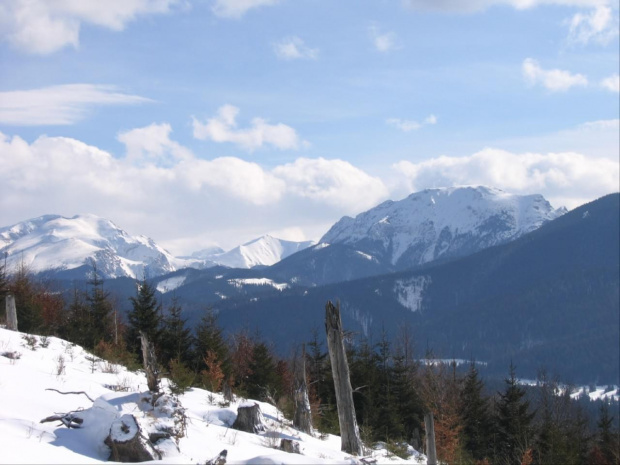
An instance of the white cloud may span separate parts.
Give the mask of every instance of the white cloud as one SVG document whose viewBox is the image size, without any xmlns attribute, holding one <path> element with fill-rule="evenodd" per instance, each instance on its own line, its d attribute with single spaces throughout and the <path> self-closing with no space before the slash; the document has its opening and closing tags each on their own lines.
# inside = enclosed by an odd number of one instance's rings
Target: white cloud
<svg viewBox="0 0 620 465">
<path fill-rule="evenodd" d="M 216 0 L 212 8 L 215 14 L 222 17 L 233 18 L 239 18 L 251 9 L 266 6 L 271 6 L 277 4 L 281 0 Z"/>
<path fill-rule="evenodd" d="M 295 162 L 276 167 L 273 171 L 274 175 L 286 182 L 288 192 L 295 195 L 331 205 L 347 208 L 359 211 L 373 206 L 388 196 L 388 190 L 379 178 L 373 177 L 346 161 L 337 159 L 329 160 L 322 158 L 315 159 L 299 158 Z"/>
<path fill-rule="evenodd" d="M 23 91 L 16 91 L 0 92 L 0 123 L 14 125 L 68 125 L 73 124 L 85 118 L 90 108 L 96 105 L 115 105 L 138 104 L 152 101 L 146 98 L 120 92 L 113 86 L 109 86 L 86 84 L 70 84 Z"/>
<path fill-rule="evenodd" d="M 118 134 L 118 140 L 125 145 L 127 159 L 135 163 L 140 163 L 145 161 L 158 163 L 159 165 L 173 163 L 177 160 L 189 160 L 193 158 L 191 151 L 170 139 L 170 134 L 172 130 L 171 126 L 167 123 L 159 124 L 154 123 L 146 127 L 138 128 Z"/>
<path fill-rule="evenodd" d="M 522 63 L 522 69 L 524 77 L 531 85 L 540 84 L 549 90 L 554 91 L 566 91 L 575 86 L 588 86 L 588 81 L 584 75 L 578 74 L 572 74 L 567 71 L 557 69 L 547 70 L 542 69 L 536 60 L 528 58 Z"/>
<path fill-rule="evenodd" d="M 306 46 L 303 40 L 298 37 L 294 36 L 285 38 L 273 45 L 274 51 L 278 57 L 285 60 L 304 59 L 318 59 L 318 49 L 313 49 Z"/>
<path fill-rule="evenodd" d="M 433 125 L 437 123 L 437 117 L 432 114 L 426 117 L 422 123 L 412 120 L 406 120 L 395 118 L 390 118 L 386 120 L 386 123 L 399 129 L 404 132 L 409 132 L 421 129 L 425 125 Z"/>
<path fill-rule="evenodd" d="M 620 91 L 620 75 L 616 74 L 606 78 L 601 81 L 601 86 L 606 89 L 612 92 L 619 93 Z"/>
<path fill-rule="evenodd" d="M 195 156 L 190 150 L 171 139 L 171 126 L 163 122 L 125 132 L 117 137 L 126 147 L 126 155 L 118 157 L 75 139 L 42 136 L 30 143 L 17 136 L 9 137 L 0 132 L 0 183 L 3 187 L 3 194 L 0 198 L 0 224 L 7 225 L 46 213 L 55 213 L 70 216 L 80 213 L 92 213 L 111 219 L 133 234 L 148 234 L 157 240 L 184 248 L 178 252 L 187 253 L 207 242 L 218 241 L 222 246 L 232 247 L 268 231 L 286 230 L 288 238 L 301 237 L 300 226 L 309 237 L 321 236 L 332 222 L 345 214 L 353 214 L 370 207 L 387 197 L 388 191 L 380 180 L 342 160 L 310 159 L 300 158 L 294 162 L 268 169 L 260 165 L 234 157 L 222 157 L 208 160 Z"/>
<path fill-rule="evenodd" d="M 27 52 L 42 54 L 48 54 L 69 46 L 78 47 L 80 28 L 83 23 L 92 24 L 118 31 L 124 29 L 127 23 L 142 15 L 170 12 L 171 8 L 182 0 L 16 0 L 10 0 L 0 3 L 0 35 L 14 46 Z"/>
<path fill-rule="evenodd" d="M 406 7 L 416 9 L 428 9 L 444 11 L 467 12 L 481 11 L 491 7 L 504 5 L 511 6 L 518 10 L 532 8 L 543 5 L 559 5 L 577 7 L 594 7 L 612 4 L 612 0 L 469 0 L 465 1 L 461 0 L 402 0 L 402 4 Z"/>
<path fill-rule="evenodd" d="M 369 29 L 370 36 L 372 40 L 374 46 L 376 50 L 383 53 L 391 51 L 397 47 L 396 41 L 396 37 L 395 33 L 391 32 L 382 32 L 378 27 L 373 25 Z"/>
<path fill-rule="evenodd" d="M 568 39 L 569 43 L 573 43 L 586 44 L 593 41 L 603 45 L 606 45 L 618 36 L 618 23 L 617 10 L 615 16 L 610 6 L 598 5 L 588 13 L 579 12 L 575 14 L 569 22 L 569 34 Z"/>
<path fill-rule="evenodd" d="M 455 157 L 443 156 L 417 163 L 402 161 L 392 165 L 404 178 L 408 190 L 412 192 L 426 188 L 461 185 L 484 185 L 498 187 L 514 193 L 541 193 L 557 207 L 563 204 L 572 208 L 603 195 L 618 191 L 618 181 L 620 174 L 620 165 L 618 161 L 605 158 L 595 158 L 572 152 L 542 154 L 538 153 L 523 153 L 519 154 L 497 149 L 488 148 L 467 157 Z"/>
<path fill-rule="evenodd" d="M 307 143 L 299 138 L 294 128 L 281 123 L 272 125 L 262 118 L 253 118 L 250 127 L 246 129 L 238 129 L 236 119 L 239 112 L 238 108 L 228 104 L 219 108 L 216 117 L 207 119 L 205 124 L 193 117 L 193 134 L 195 138 L 202 140 L 211 140 L 215 142 L 231 142 L 250 152 L 265 145 L 271 145 L 279 149 L 298 149 Z"/>
</svg>

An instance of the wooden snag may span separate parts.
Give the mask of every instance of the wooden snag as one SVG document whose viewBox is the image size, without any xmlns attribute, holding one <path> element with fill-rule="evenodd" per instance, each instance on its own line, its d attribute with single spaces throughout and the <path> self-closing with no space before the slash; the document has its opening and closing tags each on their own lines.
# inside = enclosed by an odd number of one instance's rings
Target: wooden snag
<svg viewBox="0 0 620 465">
<path fill-rule="evenodd" d="M 357 424 L 350 380 L 350 374 L 344 345 L 342 327 L 339 305 L 335 307 L 331 301 L 327 301 L 326 308 L 325 327 L 335 389 L 341 439 L 341 450 L 354 455 L 363 455 L 363 445 Z"/>
<path fill-rule="evenodd" d="M 307 384 L 305 364 L 306 352 L 303 344 L 301 358 L 296 358 L 294 368 L 295 383 L 294 400 L 295 408 L 293 422 L 294 427 L 303 432 L 311 434 L 312 430 L 312 419 Z"/>
</svg>

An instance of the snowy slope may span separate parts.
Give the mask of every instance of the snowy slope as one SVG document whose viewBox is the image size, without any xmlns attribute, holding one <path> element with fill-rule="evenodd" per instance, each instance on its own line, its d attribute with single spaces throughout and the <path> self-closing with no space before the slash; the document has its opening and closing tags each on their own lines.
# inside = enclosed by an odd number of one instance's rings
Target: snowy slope
<svg viewBox="0 0 620 465">
<path fill-rule="evenodd" d="M 288 241 L 276 238 L 269 235 L 265 235 L 237 247 L 225 253 L 215 254 L 204 257 L 208 260 L 217 264 L 233 268 L 251 268 L 255 266 L 269 266 L 274 264 L 285 258 L 314 244 L 314 241 L 298 242 Z"/>
<path fill-rule="evenodd" d="M 57 338 L 49 337 L 47 347 L 42 347 L 43 339 L 35 335 L 36 350 L 31 350 L 24 339 L 27 335 L 0 328 L 0 437 L 1 463 L 85 464 L 106 462 L 111 451 L 104 443 L 114 421 L 125 415 L 133 415 L 144 432 L 172 426 L 166 414 L 169 407 L 178 402 L 188 417 L 186 433 L 176 444 L 171 438 L 158 441 L 155 446 L 163 454 L 162 461 L 152 461 L 147 463 L 201 464 L 216 457 L 223 449 L 228 451 L 227 464 L 303 464 L 312 463 L 361 464 L 360 458 L 340 452 L 340 437 L 328 435 L 325 440 L 295 430 L 277 409 L 269 404 L 258 402 L 265 420 L 266 431 L 259 434 L 240 432 L 230 428 L 236 417 L 237 407 L 244 399 L 239 399 L 225 407 L 221 395 L 194 388 L 158 409 L 143 400 L 148 397 L 145 374 L 127 371 L 124 367 L 101 361 L 89 362 L 90 355 L 81 348 Z M 394 456 L 388 457 L 385 450 L 375 450 L 368 454 L 382 463 L 426 464 L 425 457 L 410 449 L 412 455 L 407 462 Z M 84 420 L 80 429 L 69 429 L 57 422 L 39 422 L 53 414 L 72 412 Z M 301 455 L 287 453 L 273 448 L 283 437 L 299 442 Z M 82 392 L 86 394 L 62 395 L 48 388 L 64 392 Z M 9 359 L 7 354 L 18 353 L 19 359 Z M 167 386 L 165 378 L 161 386 Z"/>
<path fill-rule="evenodd" d="M 98 270 L 106 277 L 127 276 L 141 278 L 144 272 L 152 276 L 174 271 L 174 258 L 150 238 L 143 236 L 131 236 L 110 221 L 93 215 L 77 215 L 71 218 L 67 218 L 57 215 L 46 215 L 0 229 L 0 239 L 5 243 L 0 253 L 8 252 L 7 267 L 13 269 L 23 264 L 34 273 L 51 269 L 72 269 L 90 263 L 93 258 L 96 262 Z"/>
<path fill-rule="evenodd" d="M 566 212 L 565 208 L 555 209 L 540 195 L 513 195 L 498 189 L 479 186 L 430 189 L 415 193 L 400 201 L 387 201 L 353 218 L 344 216 L 324 235 L 320 242 L 332 244 L 341 243 L 355 247 L 362 252 L 400 266 L 412 266 L 426 263 L 441 257 L 464 255 L 494 245 L 512 240 L 539 227 L 544 223 L 556 218 Z"/>
</svg>

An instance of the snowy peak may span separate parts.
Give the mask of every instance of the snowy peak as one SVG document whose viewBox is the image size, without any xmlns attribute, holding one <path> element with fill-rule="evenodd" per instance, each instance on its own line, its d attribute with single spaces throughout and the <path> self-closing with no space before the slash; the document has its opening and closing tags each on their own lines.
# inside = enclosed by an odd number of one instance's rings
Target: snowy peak
<svg viewBox="0 0 620 465">
<path fill-rule="evenodd" d="M 479 186 L 429 189 L 413 194 L 400 201 L 387 201 L 353 218 L 345 217 L 336 223 L 323 237 L 320 242 L 346 244 L 401 267 L 413 266 L 429 262 L 441 257 L 459 256 L 512 240 L 536 229 L 546 222 L 556 218 L 567 211 L 563 208 L 555 210 L 541 195 L 514 195 L 495 188 Z"/>
<path fill-rule="evenodd" d="M 234 268 L 251 268 L 257 266 L 269 266 L 274 264 L 294 253 L 304 249 L 314 244 L 314 241 L 296 242 L 279 239 L 269 235 L 266 235 L 236 247 L 228 252 L 212 255 L 205 258 L 217 264 Z"/>
<path fill-rule="evenodd" d="M 71 218 L 66 218 L 59 215 L 46 215 L 0 229 L 0 237 L 5 245 L 0 251 L 7 254 L 7 266 L 11 269 L 23 264 L 34 273 L 51 269 L 73 269 L 95 261 L 98 269 L 104 276 L 112 278 L 122 276 L 141 277 L 144 272 L 148 275 L 157 275 L 174 271 L 173 257 L 150 238 L 143 236 L 131 236 L 108 220 L 94 215 L 77 215 Z"/>
</svg>

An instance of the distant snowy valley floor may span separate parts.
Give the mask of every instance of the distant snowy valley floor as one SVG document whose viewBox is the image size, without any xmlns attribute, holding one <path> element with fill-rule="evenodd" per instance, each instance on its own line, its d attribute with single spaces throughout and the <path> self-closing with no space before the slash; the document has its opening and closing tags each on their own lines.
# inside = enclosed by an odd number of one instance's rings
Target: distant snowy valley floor
<svg viewBox="0 0 620 465">
<path fill-rule="evenodd" d="M 127 414 L 134 415 L 143 430 L 165 428 L 171 420 L 165 413 L 175 407 L 171 404 L 162 405 L 159 409 L 145 408 L 144 397 L 148 395 L 145 375 L 141 372 L 131 372 L 121 366 L 93 360 L 92 355 L 80 347 L 54 337 L 44 338 L 26 335 L 0 328 L 0 463 L 99 463 L 107 461 L 111 451 L 104 443 L 113 422 Z M 170 438 L 157 443 L 165 463 L 202 464 L 217 457 L 223 449 L 228 451 L 227 463 L 250 464 L 296 464 L 319 463 L 361 464 L 360 459 L 340 451 L 340 437 L 330 435 L 323 439 L 305 434 L 293 429 L 290 422 L 272 405 L 258 402 L 264 416 L 267 429 L 265 433 L 253 434 L 237 431 L 230 428 L 236 417 L 237 407 L 245 399 L 238 399 L 225 408 L 222 396 L 194 388 L 178 397 L 188 419 L 185 434 L 177 443 Z M 366 458 L 381 463 L 426 464 L 426 458 L 411 448 L 408 461 L 390 454 L 384 447 L 370 452 Z M 75 412 L 84 421 L 81 428 L 69 429 L 58 421 L 43 423 L 39 421 L 53 414 Z M 283 452 L 274 448 L 283 437 L 299 442 L 301 455 Z M 65 392 L 83 392 L 87 394 L 62 395 L 54 390 Z M 162 380 L 162 386 L 167 387 L 167 380 Z"/>
</svg>

